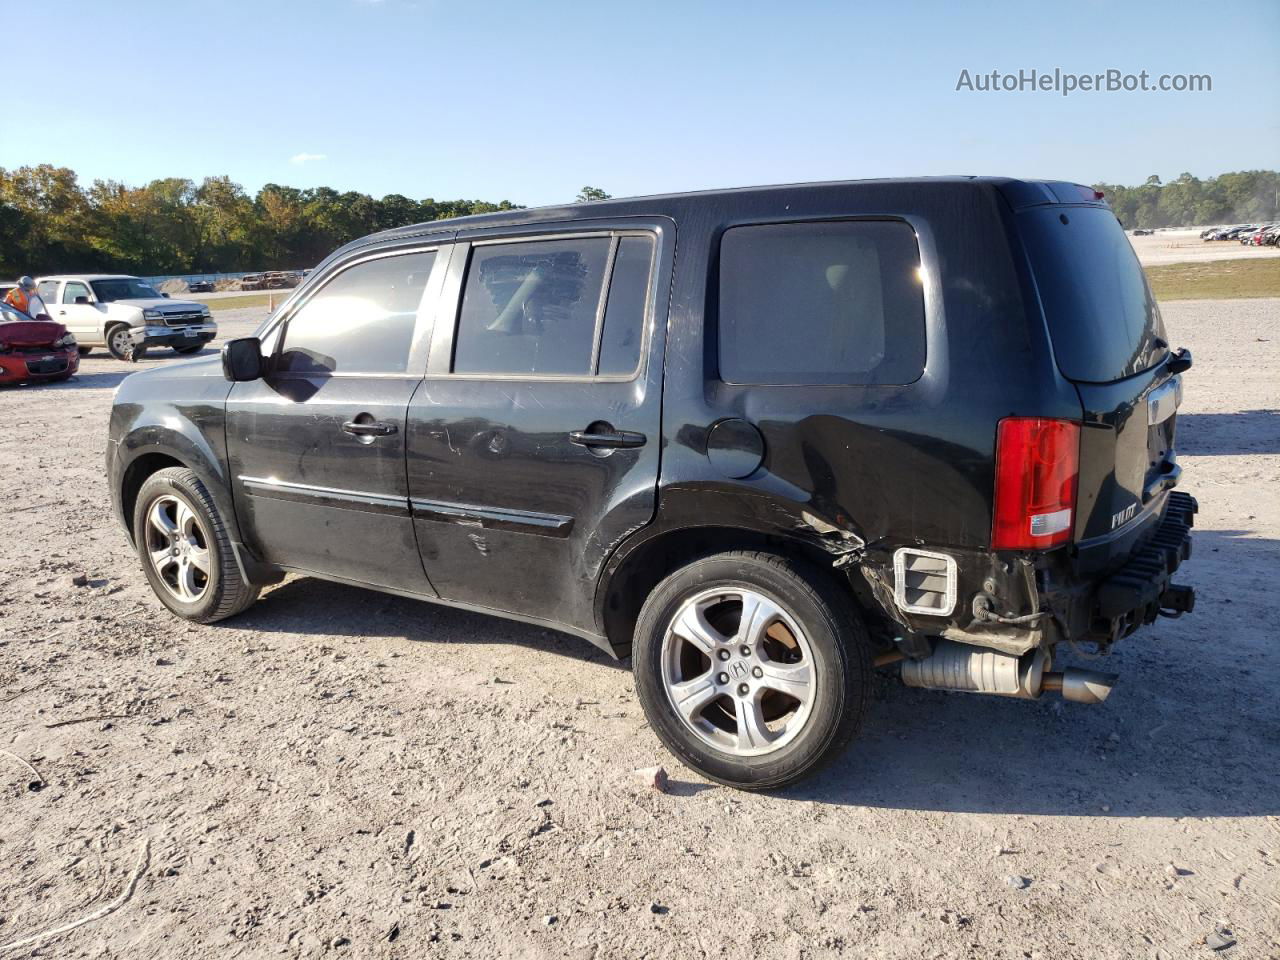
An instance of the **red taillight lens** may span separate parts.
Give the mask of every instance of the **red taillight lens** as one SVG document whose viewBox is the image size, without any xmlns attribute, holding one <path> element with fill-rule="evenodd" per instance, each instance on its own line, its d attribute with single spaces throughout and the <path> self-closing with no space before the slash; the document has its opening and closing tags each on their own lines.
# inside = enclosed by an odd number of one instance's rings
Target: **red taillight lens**
<svg viewBox="0 0 1280 960">
<path fill-rule="evenodd" d="M 992 549 L 1002 550 L 1047 548 L 1070 541 L 1072 535 L 1078 471 L 1080 428 L 1076 422 L 1055 419 L 1015 417 L 1001 420 L 998 426 L 996 460 L 995 500 L 992 533 Z"/>
</svg>

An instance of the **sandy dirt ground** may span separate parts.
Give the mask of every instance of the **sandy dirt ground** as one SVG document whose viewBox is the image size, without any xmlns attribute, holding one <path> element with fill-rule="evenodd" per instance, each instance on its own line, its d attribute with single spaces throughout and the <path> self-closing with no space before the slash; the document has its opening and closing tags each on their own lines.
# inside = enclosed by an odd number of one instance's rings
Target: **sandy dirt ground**
<svg viewBox="0 0 1280 960">
<path fill-rule="evenodd" d="M 583 642 L 540 629 L 306 579 L 289 579 L 234 621 L 202 628 L 171 618 L 155 600 L 108 509 L 102 462 L 111 390 L 133 368 L 95 355 L 71 383 L 0 392 L 0 497 L 6 522 L 0 529 L 0 957 L 117 958 L 348 957 L 697 958 L 701 957 L 1248 958 L 1280 956 L 1280 736 L 1276 591 L 1280 547 L 1280 300 L 1167 303 L 1172 339 L 1195 353 L 1179 430 L 1187 488 L 1201 499 L 1194 558 L 1180 576 L 1199 590 L 1196 614 L 1142 630 L 1103 665 L 1123 678 L 1103 706 L 1003 700 L 907 689 L 885 676 L 861 739 L 814 781 L 771 795 L 749 795 L 710 784 L 673 763 L 644 722 L 629 672 Z M 668 794 L 644 788 L 632 771 L 660 763 L 672 773 Z M 224 335 L 245 331 L 250 317 L 222 315 Z"/>
<path fill-rule="evenodd" d="M 1280 246 L 1261 247 L 1245 246 L 1236 241 L 1203 241 L 1199 239 L 1199 227 L 1185 230 L 1161 230 L 1150 236 L 1129 236 L 1131 243 L 1144 267 L 1181 262 L 1205 262 L 1230 259 L 1269 258 L 1280 256 Z"/>
</svg>

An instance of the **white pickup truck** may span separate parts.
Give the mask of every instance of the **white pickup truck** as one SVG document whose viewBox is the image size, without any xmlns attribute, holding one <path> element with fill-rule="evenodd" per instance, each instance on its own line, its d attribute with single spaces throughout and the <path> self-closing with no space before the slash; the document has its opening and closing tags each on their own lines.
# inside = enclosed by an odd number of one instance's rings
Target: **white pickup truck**
<svg viewBox="0 0 1280 960">
<path fill-rule="evenodd" d="M 216 336 L 217 329 L 208 307 L 198 302 L 173 300 L 136 276 L 87 274 L 38 277 L 38 292 L 51 318 L 64 325 L 75 337 L 83 356 L 97 346 L 104 346 L 116 359 L 136 358 L 152 346 L 169 346 L 180 354 L 195 353 Z"/>
</svg>

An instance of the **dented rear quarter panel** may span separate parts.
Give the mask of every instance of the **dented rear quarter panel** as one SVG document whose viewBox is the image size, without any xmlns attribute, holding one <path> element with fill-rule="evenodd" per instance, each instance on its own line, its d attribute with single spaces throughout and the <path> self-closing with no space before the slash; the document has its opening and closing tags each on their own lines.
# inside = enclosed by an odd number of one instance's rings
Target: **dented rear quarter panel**
<svg viewBox="0 0 1280 960">
<path fill-rule="evenodd" d="M 674 210 L 682 241 L 673 286 L 666 360 L 659 507 L 654 523 L 623 545 L 608 567 L 615 571 L 640 545 L 667 532 L 701 526 L 723 526 L 797 539 L 824 551 L 839 565 L 862 571 L 880 607 L 903 626 L 932 633 L 973 624 L 968 601 L 993 575 L 1014 595 L 1025 593 L 1026 571 L 1014 558 L 999 559 L 989 552 L 997 422 L 1008 415 L 1080 418 L 1079 397 L 1057 374 L 1042 317 L 1028 298 L 1029 279 L 1012 242 L 1013 215 L 996 182 L 975 180 L 840 184 L 736 194 Z M 848 218 L 902 219 L 913 225 L 920 247 L 926 310 L 925 372 L 915 383 L 892 386 L 737 385 L 720 381 L 715 340 L 719 239 L 726 229 L 743 224 Z M 900 614 L 892 603 L 892 551 L 910 545 L 947 551 L 958 560 L 960 584 L 956 612 L 949 618 Z M 725 418 L 740 418 L 756 426 L 764 438 L 765 455 L 759 469 L 741 480 L 718 475 L 706 455 L 709 428 Z"/>
</svg>

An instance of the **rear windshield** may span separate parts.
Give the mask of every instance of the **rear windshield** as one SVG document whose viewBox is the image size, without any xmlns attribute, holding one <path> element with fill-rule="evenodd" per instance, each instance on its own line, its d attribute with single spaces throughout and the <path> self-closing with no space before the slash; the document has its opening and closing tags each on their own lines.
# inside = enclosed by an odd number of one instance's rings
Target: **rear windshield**
<svg viewBox="0 0 1280 960">
<path fill-rule="evenodd" d="M 1168 349 L 1161 317 L 1132 248 L 1114 214 L 1106 208 L 1070 207 L 1039 207 L 1019 213 L 1019 222 L 1048 324 L 1059 368 L 1068 379 L 1092 382 L 1110 382 L 1148 370 L 1163 359 Z"/>
</svg>

